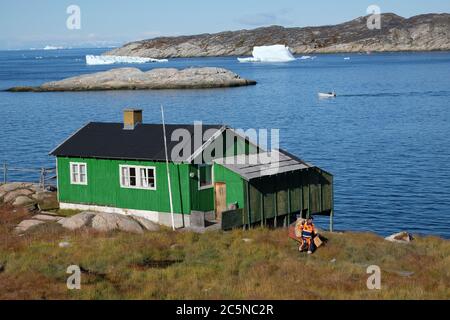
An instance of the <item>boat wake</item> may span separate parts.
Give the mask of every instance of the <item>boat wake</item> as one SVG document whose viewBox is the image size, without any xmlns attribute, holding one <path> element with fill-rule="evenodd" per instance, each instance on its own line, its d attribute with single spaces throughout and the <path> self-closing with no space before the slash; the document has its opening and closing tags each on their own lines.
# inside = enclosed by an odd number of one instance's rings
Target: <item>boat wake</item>
<svg viewBox="0 0 450 320">
<path fill-rule="evenodd" d="M 373 98 L 382 97 L 392 97 L 413 96 L 419 97 L 422 96 L 432 96 L 436 97 L 443 96 L 450 96 L 450 91 L 425 91 L 421 92 L 415 91 L 417 92 L 402 92 L 380 93 L 373 93 L 351 94 L 340 94 L 339 97 L 375 97 Z"/>
</svg>

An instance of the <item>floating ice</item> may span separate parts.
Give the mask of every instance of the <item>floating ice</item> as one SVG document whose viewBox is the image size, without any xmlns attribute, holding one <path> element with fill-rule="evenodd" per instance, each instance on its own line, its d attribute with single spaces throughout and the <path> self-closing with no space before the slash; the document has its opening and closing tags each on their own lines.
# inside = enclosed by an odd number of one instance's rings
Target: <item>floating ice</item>
<svg viewBox="0 0 450 320">
<path fill-rule="evenodd" d="M 60 50 L 65 48 L 61 47 L 60 47 L 48 45 L 44 47 L 43 50 Z"/>
<path fill-rule="evenodd" d="M 318 57 L 314 56 L 311 56 L 307 55 L 305 56 L 301 56 L 303 57 L 298 58 L 298 60 L 314 60 Z"/>
<path fill-rule="evenodd" d="M 288 46 L 282 45 L 273 45 L 271 46 L 256 46 L 253 48 L 252 57 L 246 58 L 238 58 L 238 62 L 285 62 L 294 61 L 295 59 L 290 50 Z"/>
<path fill-rule="evenodd" d="M 133 63 L 139 63 L 160 62 L 167 62 L 167 59 L 157 59 L 140 57 L 122 56 L 110 56 L 106 55 L 104 56 L 86 55 L 86 65 L 102 65 L 117 64 L 124 63 L 128 64 Z"/>
</svg>

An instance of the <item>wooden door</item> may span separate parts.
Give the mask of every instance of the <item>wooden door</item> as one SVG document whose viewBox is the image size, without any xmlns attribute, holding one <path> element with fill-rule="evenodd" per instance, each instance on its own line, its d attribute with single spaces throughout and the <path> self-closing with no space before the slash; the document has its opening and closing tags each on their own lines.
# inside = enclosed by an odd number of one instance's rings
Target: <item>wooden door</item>
<svg viewBox="0 0 450 320">
<path fill-rule="evenodd" d="M 217 182 L 214 187 L 215 193 L 215 206 L 216 220 L 221 221 L 222 216 L 222 212 L 227 210 L 226 199 L 226 184 L 222 182 Z"/>
</svg>

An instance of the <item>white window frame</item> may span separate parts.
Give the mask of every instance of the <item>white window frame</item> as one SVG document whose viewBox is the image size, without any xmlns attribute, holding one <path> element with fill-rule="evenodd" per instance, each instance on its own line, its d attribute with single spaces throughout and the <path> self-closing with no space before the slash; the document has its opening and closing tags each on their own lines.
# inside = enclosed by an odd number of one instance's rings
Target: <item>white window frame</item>
<svg viewBox="0 0 450 320">
<path fill-rule="evenodd" d="M 120 186 L 121 188 L 132 189 L 153 190 L 157 190 L 156 168 L 155 166 L 146 166 L 126 165 L 119 165 L 119 172 Z M 132 186 L 124 184 L 123 181 L 123 168 L 127 168 L 128 170 L 133 167 L 136 171 L 136 186 Z M 152 187 L 148 186 L 148 187 L 143 186 L 142 184 L 141 169 L 152 170 L 153 170 L 154 186 Z"/>
<path fill-rule="evenodd" d="M 73 185 L 88 185 L 88 168 L 87 163 L 83 162 L 71 162 L 69 163 L 70 169 L 70 183 Z M 80 166 L 84 166 L 85 168 L 85 181 L 83 182 L 80 181 L 80 171 Z M 77 176 L 78 174 L 78 179 L 74 179 L 74 175 L 73 166 L 76 166 L 78 171 Z"/>
<path fill-rule="evenodd" d="M 198 190 L 204 190 L 209 189 L 214 187 L 214 171 L 213 164 L 200 164 L 197 169 L 198 185 Z M 210 185 L 202 186 L 200 184 L 200 168 L 203 167 L 207 167 L 205 166 L 210 166 L 211 168 L 211 183 Z"/>
</svg>

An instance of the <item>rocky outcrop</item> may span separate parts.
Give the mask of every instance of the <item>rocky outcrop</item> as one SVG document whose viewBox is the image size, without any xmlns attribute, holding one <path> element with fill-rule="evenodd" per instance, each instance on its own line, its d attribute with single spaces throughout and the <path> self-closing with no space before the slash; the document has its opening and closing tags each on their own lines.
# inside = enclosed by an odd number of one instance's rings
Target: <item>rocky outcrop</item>
<svg viewBox="0 0 450 320">
<path fill-rule="evenodd" d="M 56 222 L 62 219 L 61 217 L 55 215 L 45 214 L 37 214 L 32 217 L 32 219 L 23 220 L 16 226 L 15 231 L 16 232 L 21 234 L 29 231 L 33 228 L 37 226 L 43 225 L 49 222 Z"/>
<path fill-rule="evenodd" d="M 221 68 L 207 67 L 205 68 L 189 68 L 181 70 L 170 68 L 159 68 L 144 72 L 136 68 L 123 68 L 113 69 L 105 72 L 101 72 L 74 77 L 58 81 L 46 83 L 38 87 L 15 87 L 7 90 L 13 92 L 23 92 L 27 91 L 38 92 L 61 91 L 89 91 L 112 90 L 139 90 L 162 89 L 200 89 L 244 86 L 257 84 L 252 80 L 243 79 L 238 75 L 228 70 Z"/>
<path fill-rule="evenodd" d="M 142 233 L 143 229 L 140 224 L 136 221 L 128 217 L 116 214 L 106 213 L 97 213 L 92 220 L 92 228 L 99 231 L 106 232 L 115 231 L 117 230 L 134 233 Z"/>
<path fill-rule="evenodd" d="M 102 232 L 121 231 L 133 233 L 142 233 L 145 231 L 157 231 L 160 229 L 159 225 L 149 220 L 142 217 L 120 215 L 120 214 L 97 212 L 83 212 L 73 216 L 59 220 L 58 223 L 63 227 L 70 230 L 75 230 L 83 228 L 90 228 Z"/>
<path fill-rule="evenodd" d="M 74 230 L 89 226 L 90 226 L 93 218 L 94 218 L 95 214 L 96 213 L 90 212 L 82 212 L 84 213 L 77 214 L 71 217 L 65 218 L 60 220 L 58 223 L 65 228 L 70 230 Z"/>
<path fill-rule="evenodd" d="M 15 229 L 16 232 L 18 233 L 22 233 L 26 232 L 35 227 L 41 225 L 45 223 L 44 221 L 32 219 L 30 220 L 23 220 Z"/>
<path fill-rule="evenodd" d="M 150 231 L 158 231 L 160 230 L 160 226 L 156 223 L 142 217 L 137 216 L 133 216 L 133 219 L 137 221 L 145 230 Z"/>
<path fill-rule="evenodd" d="M 349 52 L 355 52 L 414 51 L 450 50 L 450 14 L 430 14 L 420 15 L 406 19 L 391 13 L 381 15 L 381 29 L 370 30 L 367 26 L 367 17 L 361 17 L 348 22 L 333 26 L 297 28 L 286 28 L 278 26 L 265 27 L 252 30 L 245 30 L 188 36 L 172 37 L 162 37 L 129 43 L 120 48 L 109 51 L 104 55 L 130 56 L 160 58 L 220 56 L 250 56 L 254 46 L 282 44 L 289 46 L 294 54 Z"/>
<path fill-rule="evenodd" d="M 29 207 L 38 205 L 42 208 L 54 208 L 58 207 L 56 196 L 56 192 L 53 192 L 42 189 L 39 185 L 31 183 L 13 182 L 9 183 L 0 185 L 0 204 L 8 204 L 12 205 L 16 207 Z"/>
</svg>

